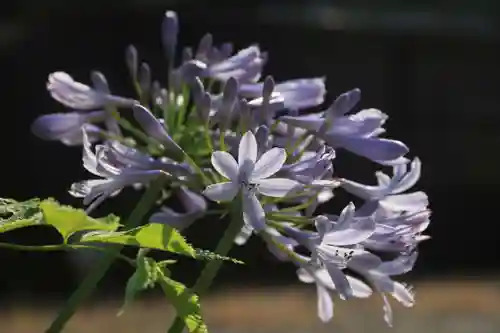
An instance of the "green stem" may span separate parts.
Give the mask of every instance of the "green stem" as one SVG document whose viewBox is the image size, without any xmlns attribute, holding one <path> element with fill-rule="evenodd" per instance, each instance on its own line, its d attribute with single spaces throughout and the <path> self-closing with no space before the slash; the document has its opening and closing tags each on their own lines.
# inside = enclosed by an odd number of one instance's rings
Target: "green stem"
<svg viewBox="0 0 500 333">
<path fill-rule="evenodd" d="M 45 252 L 68 251 L 82 249 L 87 249 L 107 253 L 105 252 L 109 252 L 109 249 L 102 247 L 98 247 L 89 245 L 79 244 L 66 244 L 44 245 L 37 246 L 33 245 L 25 245 L 6 243 L 0 243 L 0 248 L 4 248 L 9 249 L 20 251 L 32 251 Z M 124 255 L 118 253 L 117 258 L 121 259 L 135 266 L 135 261 Z"/>
<path fill-rule="evenodd" d="M 234 243 L 234 240 L 240 231 L 243 224 L 242 209 L 241 204 L 242 200 L 239 198 L 231 204 L 231 220 L 222 238 L 219 242 L 214 252 L 223 256 L 227 256 Z M 206 264 L 192 289 L 193 292 L 200 296 L 206 292 L 211 285 L 214 279 L 222 265 L 224 261 L 218 260 L 213 260 Z M 177 316 L 168 331 L 168 333 L 181 333 L 185 327 L 185 323 L 181 317 Z"/>
<path fill-rule="evenodd" d="M 120 253 L 124 246 L 118 245 L 110 248 L 108 252 L 100 259 L 96 265 L 85 278 L 76 291 L 72 294 L 51 325 L 46 331 L 46 333 L 57 333 L 61 332 L 65 325 L 75 313 L 79 305 L 88 298 L 111 265 Z M 155 202 L 159 193 L 163 188 L 165 177 L 161 175 L 157 180 L 152 182 L 132 212 L 125 224 L 126 228 L 133 228 L 138 226 Z"/>
</svg>

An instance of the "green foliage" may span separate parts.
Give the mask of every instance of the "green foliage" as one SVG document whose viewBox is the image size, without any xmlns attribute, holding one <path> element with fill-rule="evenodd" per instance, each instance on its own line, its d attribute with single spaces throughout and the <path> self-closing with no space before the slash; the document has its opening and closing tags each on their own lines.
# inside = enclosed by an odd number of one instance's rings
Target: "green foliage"
<svg viewBox="0 0 500 333">
<path fill-rule="evenodd" d="M 175 229 L 165 224 L 151 223 L 128 231 L 118 232 L 102 232 L 90 233 L 83 235 L 80 241 L 85 243 L 88 242 L 113 243 L 117 244 L 137 246 L 143 248 L 148 248 L 171 252 L 188 256 L 195 257 L 195 249 L 189 245 L 180 233 Z"/>
<path fill-rule="evenodd" d="M 37 225 L 42 223 L 42 215 L 38 207 L 39 203 L 39 199 L 31 199 L 23 202 L 19 202 L 12 199 L 8 199 L 0 198 L 0 233 L 6 232 L 25 227 Z"/>
<path fill-rule="evenodd" d="M 164 224 L 152 223 L 128 230 L 117 230 L 121 227 L 118 216 L 110 215 L 103 218 L 92 218 L 83 210 L 63 205 L 52 199 L 41 200 L 35 199 L 20 202 L 10 199 L 0 199 L 0 233 L 29 226 L 51 226 L 59 232 L 63 241 L 60 245 L 50 245 L 51 250 L 91 247 L 95 248 L 92 243 L 107 243 L 136 246 L 140 248 L 136 260 L 132 260 L 119 254 L 124 259 L 136 268 L 128 281 L 125 288 L 124 303 L 118 315 L 122 314 L 127 306 L 132 302 L 141 291 L 160 285 L 166 297 L 176 310 L 179 317 L 185 325 L 190 333 L 208 333 L 207 327 L 203 320 L 198 296 L 181 283 L 172 279 L 168 267 L 177 261 L 170 259 L 157 262 L 153 259 L 146 256 L 147 250 L 152 249 L 170 252 L 187 256 L 200 260 L 230 261 L 241 265 L 241 261 L 209 251 L 193 248 L 176 229 Z M 25 250 L 47 249 L 43 246 L 17 246 L 12 243 L 12 249 L 21 248 Z"/>
<path fill-rule="evenodd" d="M 232 263 L 239 264 L 244 264 L 244 262 L 235 258 L 220 255 L 216 253 L 206 250 L 200 249 L 196 249 L 196 259 L 201 260 L 212 261 L 210 260 L 231 261 Z"/>
<path fill-rule="evenodd" d="M 127 282 L 125 290 L 125 296 L 124 303 L 121 309 L 118 314 L 120 316 L 124 312 L 126 307 L 135 299 L 137 294 L 141 291 L 150 288 L 154 287 L 157 279 L 157 274 L 152 274 L 157 271 L 154 260 L 145 256 L 146 251 L 139 251 L 136 261 L 136 270 Z"/>
<path fill-rule="evenodd" d="M 190 291 L 185 285 L 168 277 L 161 270 L 159 273 L 159 282 L 166 297 L 171 303 L 177 311 L 177 315 L 184 321 L 185 325 L 190 333 L 207 333 L 208 331 L 207 327 L 203 320 L 201 312 L 201 307 L 198 296 Z"/>
<path fill-rule="evenodd" d="M 124 303 L 118 315 L 122 314 L 127 306 L 135 299 L 138 293 L 144 290 L 152 288 L 157 285 L 160 285 L 167 299 L 175 309 L 177 313 L 183 320 L 190 333 L 208 333 L 207 327 L 203 320 L 201 313 L 201 307 L 198 296 L 194 294 L 183 284 L 170 278 L 170 272 L 166 266 L 172 264 L 176 261 L 168 260 L 157 262 L 150 258 L 145 256 L 146 250 L 140 250 L 136 260 L 136 270 L 129 279 L 126 286 Z"/>
<path fill-rule="evenodd" d="M 65 243 L 68 241 L 69 237 L 76 232 L 89 230 L 110 231 L 114 231 L 120 226 L 119 222 L 119 218 L 113 215 L 104 218 L 96 219 L 88 216 L 83 210 L 61 205 L 53 200 L 49 199 L 41 202 L 39 206 L 43 214 L 44 222 L 49 225 L 53 226 L 62 236 Z"/>
</svg>

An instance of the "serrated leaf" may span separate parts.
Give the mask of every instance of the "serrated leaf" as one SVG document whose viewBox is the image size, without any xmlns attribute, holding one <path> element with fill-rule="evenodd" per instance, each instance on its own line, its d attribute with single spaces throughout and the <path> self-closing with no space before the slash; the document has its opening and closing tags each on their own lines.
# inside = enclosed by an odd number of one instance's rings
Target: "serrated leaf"
<svg viewBox="0 0 500 333">
<path fill-rule="evenodd" d="M 11 199 L 4 198 L 0 198 L 0 233 L 6 232 L 25 227 L 37 225 L 41 223 L 43 217 L 38 206 L 40 200 L 36 199 L 32 199 L 22 202 Z"/>
<path fill-rule="evenodd" d="M 210 261 L 210 260 L 231 261 L 232 263 L 239 264 L 244 264 L 244 262 L 235 258 L 220 255 L 216 253 L 212 252 L 208 250 L 198 249 L 196 249 L 196 259 Z"/>
<path fill-rule="evenodd" d="M 178 316 L 182 318 L 187 328 L 189 333 L 208 333 L 208 329 L 203 319 L 201 312 L 201 307 L 198 296 L 190 291 L 185 285 L 166 276 L 160 271 L 160 277 L 158 281 L 160 284 L 167 298 L 172 304 L 176 310 Z"/>
<path fill-rule="evenodd" d="M 195 249 L 189 245 L 180 233 L 176 229 L 164 224 L 154 223 L 150 223 L 130 231 L 103 233 L 93 233 L 82 236 L 80 242 L 92 242 L 111 243 L 135 246 L 143 248 L 149 248 L 195 257 Z"/>
<path fill-rule="evenodd" d="M 124 303 L 121 308 L 117 315 L 119 316 L 123 314 L 127 306 L 131 304 L 136 297 L 138 293 L 148 288 L 152 288 L 154 286 L 157 276 L 157 270 L 154 261 L 151 259 L 146 257 L 140 252 L 138 255 L 136 262 L 136 269 L 132 276 L 128 279 L 125 290 L 125 296 Z"/>
<path fill-rule="evenodd" d="M 53 200 L 43 200 L 39 206 L 42 211 L 44 220 L 45 223 L 56 228 L 66 242 L 70 236 L 76 232 L 89 230 L 112 231 L 116 230 L 120 226 L 118 217 L 111 215 L 105 218 L 97 219 L 88 216 L 83 210 L 61 205 Z"/>
<path fill-rule="evenodd" d="M 0 233 L 3 233 L 17 229 L 26 227 L 30 226 L 39 225 L 40 223 L 41 217 L 41 213 L 39 218 L 24 219 L 11 221 L 1 222 L 0 223 Z"/>
</svg>

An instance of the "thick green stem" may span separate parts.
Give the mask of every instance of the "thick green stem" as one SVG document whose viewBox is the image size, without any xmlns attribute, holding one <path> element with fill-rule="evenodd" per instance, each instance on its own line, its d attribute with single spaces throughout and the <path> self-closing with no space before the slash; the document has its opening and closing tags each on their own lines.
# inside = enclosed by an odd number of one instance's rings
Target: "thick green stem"
<svg viewBox="0 0 500 333">
<path fill-rule="evenodd" d="M 241 230 L 243 224 L 243 220 L 241 204 L 241 199 L 239 198 L 231 204 L 231 220 L 222 238 L 219 242 L 214 252 L 223 256 L 227 256 L 234 243 L 235 238 Z M 222 265 L 224 261 L 218 260 L 213 260 L 206 264 L 206 265 L 201 273 L 192 289 L 193 292 L 200 296 L 206 292 L 211 285 L 214 279 Z M 181 333 L 185 326 L 183 319 L 181 317 L 177 316 L 168 331 L 168 333 Z"/>
<path fill-rule="evenodd" d="M 110 248 L 109 252 L 105 253 L 96 265 L 86 277 L 74 293 L 72 294 L 51 325 L 46 331 L 46 333 L 57 333 L 61 332 L 65 325 L 74 314 L 79 306 L 88 298 L 111 265 L 120 253 L 124 246 L 118 245 Z M 165 177 L 161 175 L 157 180 L 152 182 L 130 215 L 125 225 L 128 228 L 133 228 L 138 226 L 155 202 L 160 192 L 163 188 Z"/>
</svg>

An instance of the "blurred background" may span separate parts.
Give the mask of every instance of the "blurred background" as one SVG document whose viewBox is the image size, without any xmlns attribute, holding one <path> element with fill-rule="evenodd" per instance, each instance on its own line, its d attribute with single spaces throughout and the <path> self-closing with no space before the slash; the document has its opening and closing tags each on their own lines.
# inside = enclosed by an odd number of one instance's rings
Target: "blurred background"
<svg viewBox="0 0 500 333">
<path fill-rule="evenodd" d="M 494 0 L 374 1 L 365 0 L 239 1 L 131 1 L 70 2 L 17 0 L 0 12 L 1 125 L 2 159 L 0 197 L 11 197 L 20 200 L 32 197 L 54 197 L 66 204 L 81 205 L 67 194 L 69 185 L 88 176 L 81 165 L 81 149 L 38 140 L 29 132 L 30 123 L 41 114 L 64 111 L 63 107 L 51 99 L 45 88 L 48 73 L 60 70 L 68 72 L 78 81 L 88 82 L 91 69 L 105 73 L 114 94 L 129 96 L 133 93 L 124 59 L 124 49 L 131 43 L 138 48 L 141 59 L 151 64 L 154 79 L 166 82 L 166 66 L 161 48 L 160 27 L 165 9 L 176 10 L 180 16 L 182 45 L 195 45 L 206 32 L 212 32 L 216 43 L 234 42 L 237 49 L 256 42 L 271 55 L 265 72 L 280 80 L 323 75 L 327 77 L 328 101 L 345 91 L 359 86 L 363 94 L 361 106 L 379 108 L 389 115 L 388 134 L 409 144 L 411 156 L 419 156 L 423 162 L 423 177 L 418 186 L 429 194 L 433 212 L 432 223 L 428 231 L 432 239 L 422 244 L 417 268 L 403 279 L 416 285 L 417 305 L 412 310 L 396 306 L 393 332 L 499 333 L 500 329 L 500 225 L 497 211 L 500 176 L 500 2 Z M 316 317 L 316 294 L 313 286 L 303 286 L 297 282 L 294 267 L 276 261 L 256 238 L 230 254 L 246 262 L 245 266 L 226 265 L 217 279 L 213 291 L 204 303 L 206 319 L 213 332 L 291 332 L 389 332 L 383 321 L 381 300 L 376 296 L 367 301 L 336 301 L 334 321 L 323 326 Z M 0 332 L 26 333 L 43 332 L 65 298 L 69 296 L 88 267 L 66 253 L 24 253 L 1 249 L 0 254 Z M 124 283 L 132 272 L 128 267 L 116 264 L 102 283 L 91 302 L 68 326 L 67 332 L 162 332 L 173 312 L 154 292 L 143 297 L 120 318 L 116 317 L 123 295 Z M 0 240 L 27 244 L 57 242 L 57 235 L 49 230 L 32 229 L 2 235 Z M 208 221 L 194 227 L 187 236 L 197 247 L 213 249 L 221 230 Z M 341 156 L 335 170 L 369 183 L 373 170 Z M 130 190 L 107 204 L 102 212 L 127 213 L 139 194 Z M 194 281 L 201 263 L 188 262 L 180 265 L 174 274 L 189 285 Z"/>
</svg>

